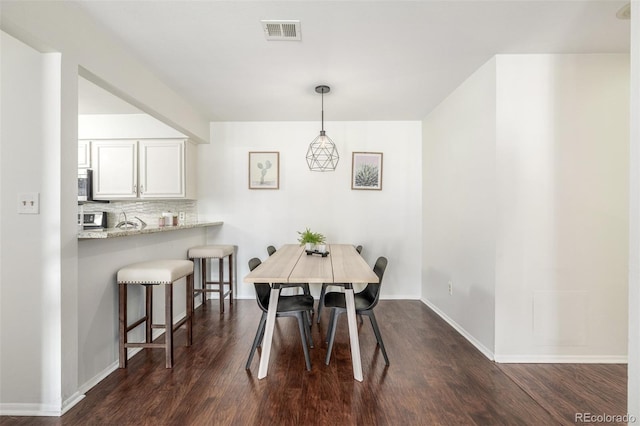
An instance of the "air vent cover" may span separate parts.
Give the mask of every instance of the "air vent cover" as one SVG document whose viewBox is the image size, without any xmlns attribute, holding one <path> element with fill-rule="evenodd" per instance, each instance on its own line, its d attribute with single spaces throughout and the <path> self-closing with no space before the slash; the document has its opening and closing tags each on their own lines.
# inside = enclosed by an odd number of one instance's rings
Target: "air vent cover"
<svg viewBox="0 0 640 426">
<path fill-rule="evenodd" d="M 290 41 L 301 40 L 300 27 L 300 20 L 262 20 L 261 22 L 266 39 L 272 41 Z"/>
</svg>

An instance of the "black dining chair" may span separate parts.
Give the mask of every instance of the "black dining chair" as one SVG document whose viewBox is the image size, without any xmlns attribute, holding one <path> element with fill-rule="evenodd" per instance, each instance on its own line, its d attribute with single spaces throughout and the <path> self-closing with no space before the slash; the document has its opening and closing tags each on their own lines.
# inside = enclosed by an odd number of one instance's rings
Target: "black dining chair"
<svg viewBox="0 0 640 426">
<path fill-rule="evenodd" d="M 278 299 L 276 318 L 281 317 L 295 317 L 298 322 L 305 360 L 307 370 L 311 370 L 311 364 L 309 352 L 309 347 L 313 349 L 313 343 L 310 329 L 311 325 L 308 317 L 306 313 L 313 308 L 314 300 L 312 296 L 308 295 L 297 295 L 287 296 L 281 295 Z M 262 315 L 259 324 L 245 368 L 249 369 L 256 350 L 261 344 L 265 331 L 268 307 L 270 298 L 271 286 L 266 283 L 254 283 L 256 294 L 256 299 L 259 307 L 262 311 Z M 260 259 L 256 258 L 249 259 L 249 268 L 251 272 L 261 264 Z"/>
<path fill-rule="evenodd" d="M 379 283 L 370 283 L 361 291 L 355 294 L 355 306 L 357 315 L 364 315 L 369 316 L 376 339 L 384 357 L 386 366 L 390 364 L 373 310 L 378 302 L 384 273 L 388 263 L 386 257 L 379 257 L 376 262 L 373 270 L 379 278 Z M 340 314 L 346 312 L 346 305 L 345 294 L 341 292 L 329 292 L 325 294 L 325 307 L 332 309 L 331 319 L 327 333 L 328 337 L 328 347 L 325 362 L 328 365 L 330 361 L 331 354 L 334 342 L 337 325 L 337 321 Z"/>
<path fill-rule="evenodd" d="M 303 290 L 303 294 L 307 295 L 311 295 L 310 288 L 308 283 L 281 283 L 280 286 L 282 288 L 294 288 L 298 287 L 302 289 Z M 272 245 L 267 246 L 267 251 L 269 256 L 273 255 L 276 251 L 276 248 Z"/>
<path fill-rule="evenodd" d="M 318 304 L 317 313 L 317 317 L 316 321 L 319 325 L 320 321 L 322 308 L 324 307 L 324 297 L 326 293 L 327 287 L 332 286 L 338 286 L 343 287 L 346 285 L 343 283 L 323 283 L 322 286 Z M 359 254 L 362 252 L 363 246 L 359 244 L 356 248 L 356 250 Z"/>
</svg>

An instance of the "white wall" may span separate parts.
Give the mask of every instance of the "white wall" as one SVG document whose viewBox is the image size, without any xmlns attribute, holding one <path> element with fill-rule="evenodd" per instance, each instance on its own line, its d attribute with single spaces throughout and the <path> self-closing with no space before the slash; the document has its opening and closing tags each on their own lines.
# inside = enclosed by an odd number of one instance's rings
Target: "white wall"
<svg viewBox="0 0 640 426">
<path fill-rule="evenodd" d="M 242 277 L 248 273 L 247 261 L 252 257 L 267 258 L 266 246 L 272 244 L 277 247 L 286 243 L 296 243 L 298 232 L 307 227 L 326 235 L 328 242 L 364 245 L 363 255 L 371 266 L 378 256 L 385 256 L 390 260 L 383 283 L 382 298 L 418 299 L 420 295 L 421 169 L 420 122 L 325 122 L 326 133 L 336 142 L 341 159 L 335 172 L 309 172 L 305 158 L 308 145 L 319 132 L 319 123 L 301 122 L 235 123 L 211 123 L 212 145 L 199 146 L 199 204 L 199 218 L 224 220 L 224 227 L 209 231 L 209 241 L 238 245 L 239 297 L 254 298 L 253 286 L 242 283 Z M 379 191 L 351 190 L 351 155 L 352 151 L 368 151 L 383 152 L 383 189 Z M 280 190 L 248 190 L 248 151 L 280 151 Z"/>
<path fill-rule="evenodd" d="M 133 138 L 183 138 L 186 136 L 169 126 L 146 114 L 82 114 L 78 116 L 78 139 L 110 139 Z"/>
<path fill-rule="evenodd" d="M 498 182 L 496 272 L 496 361 L 626 361 L 627 340 L 628 191 L 629 55 L 504 55 L 497 58 L 497 178 Z"/>
<path fill-rule="evenodd" d="M 640 1 L 632 0 L 631 41 L 630 92 L 631 101 L 630 110 L 630 179 L 629 198 L 630 202 L 629 217 L 630 221 L 629 230 L 629 336 L 628 359 L 628 413 L 638 418 L 640 417 Z"/>
<path fill-rule="evenodd" d="M 58 236 L 60 188 L 60 133 L 56 119 L 60 113 L 59 77 L 60 57 L 56 54 L 41 54 L 5 33 L 0 33 L 2 46 L 1 95 L 3 107 L 1 111 L 0 224 L 0 250 L 1 254 L 0 287 L 0 329 L 2 338 L 0 364 L 0 391 L 4 409 L 55 412 L 61 405 L 62 341 L 61 307 L 60 242 Z M 20 192 L 40 192 L 40 215 L 17 215 L 17 199 Z"/>
<path fill-rule="evenodd" d="M 501 362 L 620 362 L 626 361 L 628 233 L 628 117 L 629 59 L 627 55 L 499 55 L 474 74 L 424 121 L 424 247 L 423 298 L 489 356 Z M 495 286 L 495 312 L 491 312 L 491 287 Z M 453 281 L 453 295 L 447 295 L 447 281 Z M 491 316 L 495 315 L 495 331 L 490 331 Z M 462 280 L 462 295 L 455 293 Z"/>
<path fill-rule="evenodd" d="M 166 85 L 135 57 L 95 25 L 93 21 L 76 5 L 66 2 L 30 1 L 26 2 L 2 2 L 2 26 L 5 31 L 27 42 L 39 50 L 53 50 L 71 56 L 82 69 L 78 70 L 83 77 L 108 90 L 139 109 L 183 132 L 195 141 L 208 142 L 208 123 L 202 114 Z"/>
<path fill-rule="evenodd" d="M 495 176 L 495 122 L 496 107 L 495 75 L 496 61 L 492 59 L 471 76 L 432 112 L 423 123 L 423 214 L 422 299 L 444 317 L 490 358 L 494 347 L 495 220 L 496 187 Z M 449 294 L 449 281 L 452 285 L 452 294 Z"/>
<path fill-rule="evenodd" d="M 4 414 L 11 412 L 23 414 L 59 414 L 80 399 L 78 373 L 85 368 L 78 365 L 78 295 L 77 192 L 78 73 L 102 85 L 143 111 L 178 129 L 195 140 L 209 141 L 209 124 L 200 113 L 165 85 L 140 62 L 115 41 L 108 37 L 75 5 L 65 2 L 2 2 L 1 29 L 41 52 L 58 52 L 42 56 L 41 62 L 48 72 L 39 74 L 44 80 L 39 90 L 40 79 L 32 77 L 33 71 L 12 74 L 14 87 L 24 87 L 26 94 L 33 95 L 33 91 L 43 91 L 40 95 L 46 102 L 36 96 L 24 97 L 12 102 L 5 101 L 5 83 L 2 88 L 3 162 L 10 162 L 10 166 L 2 168 L 2 184 L 8 186 L 0 196 L 3 212 L 2 244 L 18 242 L 18 249 L 2 249 L 3 305 L 20 306 L 25 301 L 24 292 L 7 292 L 5 282 L 24 285 L 25 279 L 16 280 L 16 270 L 6 265 L 22 266 L 28 258 L 28 272 L 38 279 L 33 285 L 47 290 L 34 293 L 41 296 L 47 312 L 58 316 L 58 334 L 45 327 L 46 344 L 56 346 L 57 350 L 43 351 L 37 332 L 34 338 L 21 338 L 18 345 L 3 331 L 1 340 L 3 363 L 5 358 L 5 348 L 38 357 L 38 364 L 29 369 L 26 376 L 2 378 L 2 391 L 0 395 L 0 411 Z M 16 212 L 17 191 L 33 191 L 41 192 L 42 213 L 37 220 L 22 218 L 11 221 Z M 22 314 L 20 327 L 40 329 L 40 317 Z M 4 42 L 2 48 L 2 67 L 21 66 L 21 58 L 6 59 Z M 25 250 L 39 255 L 42 261 L 24 256 Z M 39 229 L 43 236 L 32 241 L 26 235 L 38 235 Z M 23 312 L 41 311 L 29 305 Z M 40 153 L 48 160 L 37 164 Z M 27 179 L 17 179 L 22 173 L 27 173 Z M 20 155 L 26 146 L 28 157 Z M 24 137 L 33 133 L 39 137 Z M 13 105 L 24 107 L 14 110 Z M 43 186 L 35 188 L 37 181 Z"/>
</svg>

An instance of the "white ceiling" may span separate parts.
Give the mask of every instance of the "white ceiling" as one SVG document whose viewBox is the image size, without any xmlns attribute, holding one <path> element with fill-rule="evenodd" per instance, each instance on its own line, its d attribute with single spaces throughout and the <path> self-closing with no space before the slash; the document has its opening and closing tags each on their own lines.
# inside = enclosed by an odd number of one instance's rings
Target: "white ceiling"
<svg viewBox="0 0 640 426">
<path fill-rule="evenodd" d="M 496 54 L 537 53 L 628 53 L 630 21 L 617 19 L 615 14 L 627 1 L 454 1 L 181 1 L 77 1 L 78 5 L 123 43 L 167 84 L 204 112 L 211 121 L 281 121 L 316 120 L 320 118 L 320 96 L 313 89 L 318 84 L 331 85 L 331 93 L 325 95 L 325 120 L 420 120 L 480 66 Z M 266 41 L 260 23 L 262 19 L 301 20 L 301 41 Z"/>
</svg>

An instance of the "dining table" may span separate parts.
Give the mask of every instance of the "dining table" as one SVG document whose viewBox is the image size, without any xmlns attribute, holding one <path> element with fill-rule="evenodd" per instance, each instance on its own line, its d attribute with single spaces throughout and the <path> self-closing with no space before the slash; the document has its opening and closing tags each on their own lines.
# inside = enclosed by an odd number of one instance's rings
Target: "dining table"
<svg viewBox="0 0 640 426">
<path fill-rule="evenodd" d="M 307 283 L 311 284 L 334 283 L 344 284 L 353 371 L 354 379 L 358 381 L 363 380 L 361 359 L 357 325 L 353 284 L 379 283 L 378 277 L 352 245 L 348 244 L 326 244 L 327 255 L 323 255 L 319 253 L 308 253 L 303 246 L 295 244 L 285 244 L 259 266 L 244 277 L 244 283 L 270 283 L 271 289 L 258 375 L 258 379 L 262 379 L 267 376 L 278 302 L 280 291 L 280 284 L 287 283 Z"/>
</svg>

